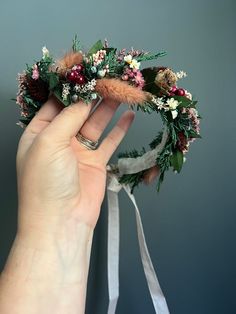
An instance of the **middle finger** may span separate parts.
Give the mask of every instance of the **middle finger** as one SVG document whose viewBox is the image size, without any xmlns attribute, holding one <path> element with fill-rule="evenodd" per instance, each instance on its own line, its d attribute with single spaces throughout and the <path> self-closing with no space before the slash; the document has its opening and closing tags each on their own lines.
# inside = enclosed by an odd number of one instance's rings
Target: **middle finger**
<svg viewBox="0 0 236 314">
<path fill-rule="evenodd" d="M 93 141 L 97 141 L 112 118 L 118 107 L 119 107 L 120 103 L 114 100 L 108 99 L 104 99 L 95 109 L 90 115 L 81 128 L 79 132 L 85 137 Z"/>
</svg>

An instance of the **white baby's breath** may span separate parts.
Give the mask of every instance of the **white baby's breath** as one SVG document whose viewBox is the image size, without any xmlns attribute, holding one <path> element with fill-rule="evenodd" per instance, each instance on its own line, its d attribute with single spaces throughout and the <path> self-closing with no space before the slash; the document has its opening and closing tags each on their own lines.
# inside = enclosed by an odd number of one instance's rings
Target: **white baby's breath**
<svg viewBox="0 0 236 314">
<path fill-rule="evenodd" d="M 63 83 L 62 98 L 65 102 L 66 101 L 68 96 L 70 92 L 70 87 L 69 83 L 65 83 L 64 85 Z"/>
<path fill-rule="evenodd" d="M 156 105 L 159 110 L 164 109 L 164 106 L 165 104 L 162 97 L 158 97 L 158 98 L 153 96 L 152 98 L 152 102 Z"/>
<path fill-rule="evenodd" d="M 181 70 L 182 71 L 176 72 L 177 79 L 178 78 L 179 79 L 181 79 L 187 76 L 187 73 Z"/>
</svg>

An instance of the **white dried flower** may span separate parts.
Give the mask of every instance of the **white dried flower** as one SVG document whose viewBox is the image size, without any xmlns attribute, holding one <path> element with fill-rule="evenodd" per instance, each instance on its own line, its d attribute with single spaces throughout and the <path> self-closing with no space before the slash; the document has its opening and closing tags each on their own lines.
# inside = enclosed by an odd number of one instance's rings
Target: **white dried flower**
<svg viewBox="0 0 236 314">
<path fill-rule="evenodd" d="M 45 45 L 42 49 L 43 57 L 44 58 L 49 56 L 49 51 L 46 47 Z"/>
<path fill-rule="evenodd" d="M 65 83 L 64 85 L 63 83 L 62 98 L 64 101 L 68 99 L 67 98 L 70 92 L 70 87 L 69 83 Z"/>
<path fill-rule="evenodd" d="M 169 108 L 170 109 L 175 110 L 179 104 L 178 101 L 173 98 L 169 98 L 171 99 L 168 99 L 166 103 Z"/>
<path fill-rule="evenodd" d="M 141 68 L 140 67 L 140 62 L 139 62 L 135 59 L 133 59 L 132 55 L 128 54 L 130 55 L 128 55 L 124 57 L 124 61 L 127 62 L 130 66 L 130 68 L 137 69 Z"/>
<path fill-rule="evenodd" d="M 178 111 L 176 110 L 172 110 L 171 112 L 173 120 L 174 119 L 177 117 L 178 114 Z"/>
<path fill-rule="evenodd" d="M 97 82 L 96 83 L 96 79 L 93 79 L 90 81 L 91 85 L 95 87 Z"/>
<path fill-rule="evenodd" d="M 192 100 L 192 94 L 186 90 L 185 91 L 185 95 L 188 99 Z"/>
<path fill-rule="evenodd" d="M 179 79 L 181 79 L 187 76 L 187 73 L 181 70 L 182 71 L 176 72 L 177 79 L 178 78 Z"/>
<path fill-rule="evenodd" d="M 130 68 L 139 69 L 140 67 L 140 61 L 139 63 L 136 59 L 132 59 L 132 61 L 130 65 Z"/>
<path fill-rule="evenodd" d="M 132 61 L 132 55 L 128 54 L 130 55 L 128 55 L 124 57 L 124 61 L 130 64 Z"/>
<path fill-rule="evenodd" d="M 165 104 L 162 97 L 159 97 L 157 98 L 153 96 L 152 98 L 152 102 L 156 105 L 157 105 L 157 107 L 159 110 L 164 109 L 165 105 Z"/>
</svg>

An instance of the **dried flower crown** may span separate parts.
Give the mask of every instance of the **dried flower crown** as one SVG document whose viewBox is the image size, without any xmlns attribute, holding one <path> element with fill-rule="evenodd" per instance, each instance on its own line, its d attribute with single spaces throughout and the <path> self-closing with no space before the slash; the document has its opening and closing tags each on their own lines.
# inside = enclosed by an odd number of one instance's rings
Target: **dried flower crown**
<svg viewBox="0 0 236 314">
<path fill-rule="evenodd" d="M 131 109 L 137 108 L 145 113 L 159 112 L 163 123 L 163 130 L 159 132 L 149 145 L 151 150 L 146 152 L 144 147 L 140 153 L 136 150 L 118 154 L 118 164 L 109 166 L 109 171 L 119 174 L 119 182 L 125 184 L 131 184 L 132 190 L 141 182 L 150 183 L 159 173 L 158 191 L 163 180 L 165 171 L 172 167 L 175 172 L 180 172 L 190 143 L 201 136 L 199 127 L 200 117 L 196 108 L 197 102 L 186 89 L 177 87 L 177 81 L 187 75 L 182 71 L 176 73 L 167 67 L 150 67 L 140 70 L 140 62 L 156 59 L 165 55 L 165 52 L 154 54 L 148 52 L 131 49 L 128 53 L 125 49 L 119 50 L 108 46 L 106 39 L 103 45 L 101 40 L 97 41 L 86 54 L 82 52 L 76 35 L 71 49 L 62 59 L 55 61 L 45 46 L 42 50 L 43 55 L 40 61 L 36 62 L 22 73 L 18 75 L 19 87 L 16 101 L 21 111 L 21 118 L 17 124 L 24 127 L 28 124 L 42 105 L 48 98 L 51 92 L 66 106 L 81 99 L 87 103 L 96 98 L 111 98 L 123 103 L 129 104 Z"/>
</svg>

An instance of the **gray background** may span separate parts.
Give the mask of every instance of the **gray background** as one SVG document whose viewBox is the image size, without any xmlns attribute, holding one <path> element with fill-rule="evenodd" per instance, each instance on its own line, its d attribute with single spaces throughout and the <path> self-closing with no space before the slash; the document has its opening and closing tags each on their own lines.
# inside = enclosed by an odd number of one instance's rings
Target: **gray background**
<svg viewBox="0 0 236 314">
<path fill-rule="evenodd" d="M 126 1 L 122 0 L 78 1 L 11 1 L 1 0 L 0 9 L 0 40 L 1 46 L 0 71 L 0 113 L 1 117 L 0 132 L 1 149 L 0 160 L 1 185 L 0 200 L 0 267 L 2 268 L 15 235 L 17 206 L 15 159 L 18 141 L 22 133 L 22 129 L 16 125 L 20 113 L 14 102 L 9 99 L 15 96 L 17 85 L 15 76 L 25 68 L 25 63 L 31 63 L 41 56 L 41 49 L 45 44 L 55 57 L 61 56 L 71 45 L 73 35 L 77 33 L 86 49 L 99 38 L 108 38 L 111 45 L 121 48 L 128 47 L 144 48 L 152 52 L 164 50 L 169 54 L 158 61 L 160 65 L 167 65 L 176 70 L 185 70 L 189 76 L 182 81 L 183 86 L 191 91 L 199 100 L 198 109 L 203 118 L 201 122 L 201 132 L 203 139 L 193 143 L 181 174 L 169 172 L 159 194 L 155 190 L 155 184 L 149 187 L 141 186 L 134 192 L 141 211 L 146 237 L 152 259 L 171 312 L 175 314 L 202 314 L 235 313 L 236 302 L 235 293 L 235 267 L 236 263 L 235 244 L 235 152 L 235 124 L 236 106 L 234 93 L 236 68 L 235 51 L 236 2 L 232 0 L 206 0 Z M 120 271 L 120 296 L 117 313 L 154 313 L 141 265 L 136 234 L 134 210 L 125 192 L 120 192 L 121 218 Z M 107 233 L 107 201 L 105 197 L 100 218 L 95 233 L 90 270 L 87 301 L 87 314 L 94 314 L 106 313 L 108 301 L 106 265 Z M 141 149 L 143 145 L 147 145 L 161 127 L 159 120 L 153 115 L 147 116 L 137 111 L 136 119 L 117 152 L 135 148 Z M 124 104 L 117 112 L 107 130 L 108 132 L 120 115 L 127 108 Z M 112 162 L 117 160 L 114 154 Z"/>
</svg>

